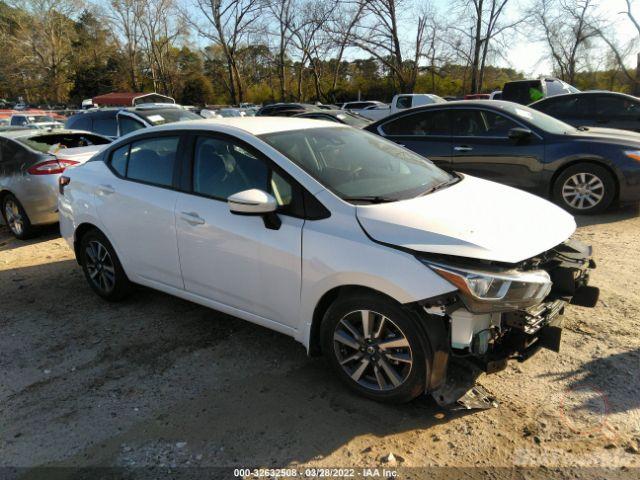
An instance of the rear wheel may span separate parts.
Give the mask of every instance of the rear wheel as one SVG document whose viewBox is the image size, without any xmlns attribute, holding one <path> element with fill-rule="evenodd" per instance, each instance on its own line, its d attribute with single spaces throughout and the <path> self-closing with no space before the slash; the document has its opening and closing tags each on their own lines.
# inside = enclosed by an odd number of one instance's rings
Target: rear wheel
<svg viewBox="0 0 640 480">
<path fill-rule="evenodd" d="M 22 240 L 28 239 L 34 235 L 35 231 L 25 210 L 15 196 L 11 194 L 6 194 L 2 200 L 2 212 L 5 222 L 15 237 Z"/>
<path fill-rule="evenodd" d="M 580 163 L 571 166 L 562 172 L 557 178 L 553 188 L 554 199 L 566 210 L 575 215 L 600 213 L 610 206 L 616 195 L 616 185 L 612 175 L 605 167 L 589 163 Z"/>
<path fill-rule="evenodd" d="M 125 297 L 130 290 L 131 285 L 111 244 L 103 234 L 96 230 L 91 230 L 82 236 L 80 240 L 80 260 L 86 279 L 93 290 L 104 299 L 110 301 L 118 301 Z"/>
<path fill-rule="evenodd" d="M 376 400 L 397 403 L 407 402 L 424 393 L 426 381 L 426 355 L 420 339 L 420 334 L 414 319 L 398 305 L 384 297 L 364 293 L 349 297 L 339 297 L 324 316 L 321 332 L 323 353 L 338 375 L 350 388 L 367 397 Z"/>
</svg>

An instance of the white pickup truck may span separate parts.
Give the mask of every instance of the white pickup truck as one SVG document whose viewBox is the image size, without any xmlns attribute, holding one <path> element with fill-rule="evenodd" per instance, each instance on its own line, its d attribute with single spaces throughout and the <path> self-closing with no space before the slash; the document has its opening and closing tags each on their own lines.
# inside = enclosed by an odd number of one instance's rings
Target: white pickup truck
<svg viewBox="0 0 640 480">
<path fill-rule="evenodd" d="M 382 104 L 379 102 L 350 102 L 345 104 L 342 108 L 348 110 L 373 120 L 378 120 L 397 112 L 403 110 L 410 108 L 432 104 L 447 102 L 444 99 L 434 94 L 401 94 L 394 96 L 390 105 Z M 352 108 L 359 107 L 364 103 L 369 103 L 373 104 L 362 108 Z"/>
</svg>

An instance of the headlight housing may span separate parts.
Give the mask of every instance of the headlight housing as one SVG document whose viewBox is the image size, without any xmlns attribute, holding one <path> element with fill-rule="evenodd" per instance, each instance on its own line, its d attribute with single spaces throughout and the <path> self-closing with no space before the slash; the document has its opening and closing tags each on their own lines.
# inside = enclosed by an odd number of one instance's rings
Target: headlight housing
<svg viewBox="0 0 640 480">
<path fill-rule="evenodd" d="M 462 300 L 470 311 L 480 313 L 495 311 L 502 311 L 526 308 L 541 303 L 551 290 L 552 284 L 549 274 L 543 270 L 536 270 L 524 272 L 515 270 L 497 272 L 462 268 L 422 260 L 426 265 L 458 288 L 460 292 Z"/>
</svg>

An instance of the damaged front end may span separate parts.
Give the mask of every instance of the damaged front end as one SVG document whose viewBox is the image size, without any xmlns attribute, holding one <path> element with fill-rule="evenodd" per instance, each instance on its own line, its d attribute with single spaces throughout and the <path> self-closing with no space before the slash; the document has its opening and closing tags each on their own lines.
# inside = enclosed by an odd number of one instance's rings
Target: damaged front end
<svg viewBox="0 0 640 480">
<path fill-rule="evenodd" d="M 598 300 L 599 290 L 588 285 L 590 269 L 595 268 L 591 247 L 575 240 L 568 240 L 548 251 L 514 265 L 469 260 L 452 257 L 426 258 L 419 259 L 458 288 L 457 293 L 420 303 L 423 311 L 444 321 L 449 333 L 447 367 L 435 366 L 438 371 L 448 373 L 438 378 L 430 378 L 430 386 L 435 398 L 441 403 L 451 402 L 452 383 L 449 377 L 449 359 L 459 359 L 473 364 L 487 374 L 504 370 L 509 360 L 525 361 L 542 348 L 559 352 L 564 308 L 568 303 L 593 308 Z"/>
</svg>

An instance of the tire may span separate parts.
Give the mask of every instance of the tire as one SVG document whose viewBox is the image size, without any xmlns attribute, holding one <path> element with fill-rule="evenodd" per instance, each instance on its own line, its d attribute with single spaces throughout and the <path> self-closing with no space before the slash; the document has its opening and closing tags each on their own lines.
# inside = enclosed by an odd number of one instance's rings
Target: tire
<svg viewBox="0 0 640 480">
<path fill-rule="evenodd" d="M 374 400 L 391 403 L 405 403 L 425 393 L 427 373 L 427 355 L 432 365 L 430 354 L 424 351 L 420 330 L 413 317 L 399 305 L 388 299 L 378 295 L 364 292 L 338 297 L 326 312 L 321 325 L 321 338 L 323 354 L 342 381 L 355 392 Z M 368 324 L 369 339 L 364 338 L 364 318 Z M 379 346 L 393 341 L 397 348 Z"/>
<path fill-rule="evenodd" d="M 616 184 L 612 174 L 602 166 L 590 163 L 579 163 L 569 167 L 560 174 L 553 185 L 553 197 L 556 202 L 573 215 L 585 215 L 601 213 L 607 209 L 616 197 Z"/>
<path fill-rule="evenodd" d="M 95 293 L 107 301 L 114 302 L 121 300 L 127 296 L 131 289 L 131 284 L 125 273 L 113 247 L 106 237 L 99 230 L 90 230 L 81 237 L 80 241 L 79 258 L 86 280 Z"/>
<path fill-rule="evenodd" d="M 5 223 L 9 228 L 12 233 L 17 239 L 24 240 L 28 239 L 34 236 L 36 232 L 36 228 L 32 225 L 28 216 L 21 204 L 13 194 L 7 193 L 2 199 L 2 213 Z"/>
</svg>

